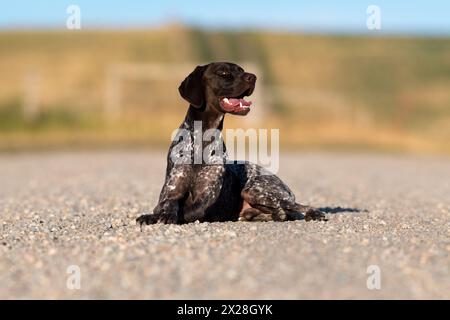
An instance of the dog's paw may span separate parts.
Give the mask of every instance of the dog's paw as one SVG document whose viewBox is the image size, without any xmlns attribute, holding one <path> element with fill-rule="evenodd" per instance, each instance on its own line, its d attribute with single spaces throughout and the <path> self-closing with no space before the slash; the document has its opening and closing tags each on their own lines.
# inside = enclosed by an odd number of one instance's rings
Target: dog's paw
<svg viewBox="0 0 450 320">
<path fill-rule="evenodd" d="M 307 221 L 315 220 L 322 221 L 326 221 L 329 219 L 326 219 L 325 213 L 317 209 L 311 208 L 312 209 L 307 210 L 305 214 L 304 214 L 306 222 Z"/>
<path fill-rule="evenodd" d="M 158 222 L 158 215 L 152 214 L 143 214 L 136 219 L 136 223 L 141 226 L 146 225 L 154 224 Z"/>
<path fill-rule="evenodd" d="M 178 220 L 176 215 L 168 214 L 145 214 L 140 216 L 136 219 L 136 223 L 142 227 L 144 225 L 149 225 L 158 223 L 169 224 L 176 224 Z"/>
<path fill-rule="evenodd" d="M 173 214 L 162 214 L 159 216 L 158 223 L 169 224 L 176 224 L 178 223 L 178 219 L 177 215 Z"/>
</svg>

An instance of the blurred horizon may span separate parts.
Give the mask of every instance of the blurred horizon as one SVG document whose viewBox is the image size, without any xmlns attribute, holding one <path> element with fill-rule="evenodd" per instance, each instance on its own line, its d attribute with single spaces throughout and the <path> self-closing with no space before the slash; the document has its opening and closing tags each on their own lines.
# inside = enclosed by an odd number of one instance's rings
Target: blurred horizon
<svg viewBox="0 0 450 320">
<path fill-rule="evenodd" d="M 33 5 L 21 0 L 4 4 L 0 13 L 0 70 L 7 70 L 0 75 L 0 151 L 77 147 L 167 146 L 172 130 L 178 127 L 186 111 L 186 104 L 177 92 L 178 85 L 196 65 L 214 61 L 233 61 L 258 75 L 257 89 L 252 96 L 254 107 L 246 118 L 228 116 L 224 124 L 230 128 L 280 128 L 281 145 L 290 148 L 305 148 L 383 150 L 403 152 L 450 154 L 450 2 L 391 1 L 363 2 L 354 0 L 338 3 L 323 0 L 312 3 L 291 1 L 271 2 L 217 2 L 195 1 L 187 5 L 181 1 L 155 2 L 95 1 L 43 1 Z M 373 4 L 381 7 L 381 30 L 369 30 L 366 24 L 368 6 Z M 71 30 L 65 25 L 69 16 L 65 9 L 72 4 L 79 5 L 81 12 L 81 29 Z"/>
</svg>

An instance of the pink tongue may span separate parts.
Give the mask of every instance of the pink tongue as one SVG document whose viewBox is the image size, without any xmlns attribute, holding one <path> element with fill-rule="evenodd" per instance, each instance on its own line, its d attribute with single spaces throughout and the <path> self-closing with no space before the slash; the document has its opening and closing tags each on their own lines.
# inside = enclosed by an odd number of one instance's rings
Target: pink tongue
<svg viewBox="0 0 450 320">
<path fill-rule="evenodd" d="M 236 106 L 240 104 L 241 102 L 243 106 L 250 106 L 251 104 L 251 102 L 246 101 L 243 99 L 230 98 L 229 100 L 228 98 L 229 103 Z"/>
</svg>

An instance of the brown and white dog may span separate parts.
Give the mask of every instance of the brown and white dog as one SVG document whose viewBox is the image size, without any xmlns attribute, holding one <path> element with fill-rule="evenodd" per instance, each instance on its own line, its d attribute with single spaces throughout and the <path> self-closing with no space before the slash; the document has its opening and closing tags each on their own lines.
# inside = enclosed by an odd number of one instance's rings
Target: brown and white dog
<svg viewBox="0 0 450 320">
<path fill-rule="evenodd" d="M 137 224 L 172 223 L 180 224 L 197 221 L 234 221 L 238 220 L 257 221 L 279 221 L 304 219 L 309 220 L 325 220 L 325 214 L 317 209 L 297 203 L 294 194 L 280 178 L 256 164 L 249 162 L 227 162 L 225 145 L 220 134 L 215 136 L 216 147 L 207 152 L 210 141 L 196 140 L 197 135 L 203 136 L 208 130 L 214 129 L 221 133 L 225 114 L 246 115 L 250 110 L 251 102 L 243 99 L 253 93 L 256 81 L 256 75 L 246 72 L 239 66 L 232 63 L 219 62 L 197 67 L 181 84 L 179 90 L 182 97 L 190 103 L 187 114 L 179 129 L 180 134 L 175 137 L 169 149 L 165 182 L 160 194 L 159 201 L 152 214 L 144 214 L 137 218 Z M 199 155 L 200 161 L 191 161 Z"/>
</svg>

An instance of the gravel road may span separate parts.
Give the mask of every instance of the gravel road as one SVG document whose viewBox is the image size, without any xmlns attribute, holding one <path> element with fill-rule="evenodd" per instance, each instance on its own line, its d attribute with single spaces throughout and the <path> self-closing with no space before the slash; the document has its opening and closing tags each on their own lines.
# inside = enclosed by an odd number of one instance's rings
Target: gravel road
<svg viewBox="0 0 450 320">
<path fill-rule="evenodd" d="M 0 299 L 21 298 L 234 298 L 290 299 L 315 298 L 450 298 L 450 159 L 362 154 L 309 153 L 282 155 L 279 175 L 292 187 L 300 201 L 324 208 L 328 213 L 329 222 L 246 223 L 242 222 L 147 226 L 141 233 L 134 221 L 139 214 L 152 208 L 156 201 L 164 177 L 165 152 L 118 151 L 114 152 L 97 152 L 17 154 L 0 154 Z M 376 288 L 378 271 L 380 288 Z"/>
</svg>

